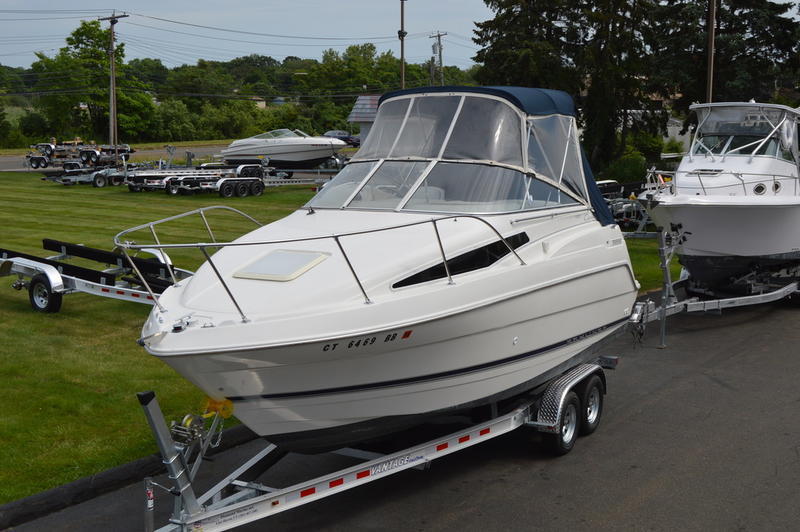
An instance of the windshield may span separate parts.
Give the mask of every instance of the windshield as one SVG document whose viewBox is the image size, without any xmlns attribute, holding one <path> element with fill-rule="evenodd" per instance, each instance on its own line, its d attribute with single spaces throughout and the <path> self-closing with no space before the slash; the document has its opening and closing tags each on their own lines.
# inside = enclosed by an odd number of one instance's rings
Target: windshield
<svg viewBox="0 0 800 532">
<path fill-rule="evenodd" d="M 464 93 L 441 92 L 404 95 L 384 101 L 379 107 L 374 125 L 362 146 L 345 169 L 332 179 L 306 206 L 319 208 L 370 209 L 459 213 L 498 213 L 575 204 L 588 197 L 574 117 L 563 115 L 527 116 L 518 107 L 499 97 Z"/>
<path fill-rule="evenodd" d="M 308 136 L 307 134 L 299 130 L 277 129 L 257 135 L 251 138 L 260 139 L 285 138 L 289 137 L 293 137 Z"/>
<path fill-rule="evenodd" d="M 791 148 L 796 132 L 796 123 L 788 119 L 786 112 L 780 109 L 765 108 L 757 106 L 737 106 L 733 107 L 698 108 L 699 124 L 692 148 L 692 155 L 755 155 L 776 157 L 787 160 L 793 160 Z"/>
<path fill-rule="evenodd" d="M 352 162 L 320 191 L 306 206 L 318 208 L 374 209 L 478 214 L 509 212 L 578 204 L 574 198 L 552 185 L 513 169 L 485 164 L 415 161 Z"/>
</svg>

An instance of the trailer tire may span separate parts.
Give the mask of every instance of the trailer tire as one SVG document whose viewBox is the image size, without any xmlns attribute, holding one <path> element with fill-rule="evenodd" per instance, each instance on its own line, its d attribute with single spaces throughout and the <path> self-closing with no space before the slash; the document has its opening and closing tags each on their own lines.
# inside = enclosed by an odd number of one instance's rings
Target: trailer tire
<svg viewBox="0 0 800 532">
<path fill-rule="evenodd" d="M 176 184 L 167 183 L 165 187 L 165 191 L 167 195 L 174 196 L 179 194 L 180 190 L 179 186 Z"/>
<path fill-rule="evenodd" d="M 264 188 L 265 188 L 263 183 L 259 181 L 255 181 L 257 182 L 253 182 L 250 186 L 250 194 L 253 196 L 260 196 L 263 194 Z"/>
<path fill-rule="evenodd" d="M 79 155 L 79 159 L 84 163 L 88 163 L 90 160 L 90 156 L 89 152 L 85 151 L 81 151 Z"/>
<path fill-rule="evenodd" d="M 225 182 L 220 187 L 219 191 L 219 195 L 224 198 L 230 198 L 234 196 L 235 191 L 233 183 Z"/>
<path fill-rule="evenodd" d="M 92 186 L 96 188 L 102 188 L 106 186 L 107 182 L 106 176 L 104 175 L 98 174 L 93 177 L 92 182 Z"/>
<path fill-rule="evenodd" d="M 140 185 L 132 184 L 128 184 L 128 190 L 131 192 L 140 192 L 142 191 L 142 187 Z"/>
<path fill-rule="evenodd" d="M 48 157 L 53 155 L 54 151 L 54 149 L 52 145 L 48 144 L 47 146 L 46 144 L 43 151 Z"/>
<path fill-rule="evenodd" d="M 40 167 L 43 168 L 47 168 L 48 166 L 48 160 L 45 158 L 41 158 L 40 161 Z"/>
<path fill-rule="evenodd" d="M 45 313 L 55 313 L 60 310 L 62 302 L 62 294 L 53 292 L 51 285 L 47 276 L 43 274 L 37 274 L 31 280 L 29 286 L 29 300 L 34 310 Z"/>
<path fill-rule="evenodd" d="M 580 428 L 581 414 L 580 400 L 574 391 L 570 391 L 565 398 L 558 428 L 558 433 L 545 433 L 545 440 L 553 454 L 560 456 L 567 454 L 571 451 L 578 436 Z"/>
<path fill-rule="evenodd" d="M 121 185 L 123 181 L 122 177 L 118 176 L 112 176 L 110 179 L 110 184 L 113 186 L 119 186 Z"/>
<path fill-rule="evenodd" d="M 586 379 L 581 385 L 580 392 L 581 415 L 580 416 L 580 434 L 585 436 L 593 433 L 599 426 L 603 410 L 605 388 L 601 379 L 596 373 Z"/>
<path fill-rule="evenodd" d="M 38 158 L 31 158 L 29 161 L 30 167 L 33 169 L 38 169 L 39 167 L 39 162 Z"/>
<path fill-rule="evenodd" d="M 250 191 L 250 187 L 249 183 L 245 182 L 241 182 L 236 185 L 235 189 L 237 197 L 244 197 L 248 196 Z"/>
<path fill-rule="evenodd" d="M 99 160 L 99 155 L 96 151 L 92 151 L 90 152 L 89 153 L 89 157 L 91 161 L 92 162 L 96 164 Z"/>
</svg>

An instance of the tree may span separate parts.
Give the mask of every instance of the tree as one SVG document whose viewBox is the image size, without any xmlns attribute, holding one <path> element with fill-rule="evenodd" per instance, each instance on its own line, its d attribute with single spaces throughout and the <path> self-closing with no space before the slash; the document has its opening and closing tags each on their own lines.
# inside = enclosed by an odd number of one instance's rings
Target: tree
<svg viewBox="0 0 800 532">
<path fill-rule="evenodd" d="M 704 101 L 706 73 L 706 2 L 698 3 L 688 0 L 584 0 L 579 2 L 531 0 L 484 0 L 495 13 L 493 20 L 477 23 L 474 41 L 482 47 L 474 58 L 483 63 L 475 76 L 483 84 L 514 84 L 561 89 L 572 94 L 581 110 L 580 119 L 584 127 L 583 140 L 593 165 L 602 168 L 623 154 L 629 134 L 664 132 L 667 115 L 663 102 L 672 102 L 675 112 L 686 112 L 691 101 Z M 798 53 L 800 23 L 786 16 L 791 6 L 767 0 L 720 0 L 714 97 L 715 101 L 756 99 L 767 102 L 783 89 L 793 89 L 800 69 Z"/>
</svg>

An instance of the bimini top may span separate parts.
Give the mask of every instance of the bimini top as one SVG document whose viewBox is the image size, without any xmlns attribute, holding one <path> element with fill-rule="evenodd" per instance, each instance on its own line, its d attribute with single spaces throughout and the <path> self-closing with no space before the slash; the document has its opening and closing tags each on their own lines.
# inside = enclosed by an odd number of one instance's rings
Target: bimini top
<svg viewBox="0 0 800 532">
<path fill-rule="evenodd" d="M 447 93 L 452 92 L 467 93 L 471 92 L 496 96 L 507 100 L 522 111 L 528 115 L 539 116 L 557 114 L 575 116 L 575 109 L 573 101 L 570 95 L 562 91 L 549 89 L 509 86 L 465 87 L 467 86 L 442 86 L 438 87 L 425 87 L 388 92 L 381 97 L 379 103 L 396 96 L 427 93 Z"/>
<path fill-rule="evenodd" d="M 309 207 L 452 213 L 493 214 L 591 204 L 597 217 L 604 223 L 612 222 L 580 148 L 573 104 L 570 95 L 556 90 L 516 87 L 426 87 L 387 93 L 381 98 L 374 125 L 349 164 L 309 203 Z"/>
</svg>

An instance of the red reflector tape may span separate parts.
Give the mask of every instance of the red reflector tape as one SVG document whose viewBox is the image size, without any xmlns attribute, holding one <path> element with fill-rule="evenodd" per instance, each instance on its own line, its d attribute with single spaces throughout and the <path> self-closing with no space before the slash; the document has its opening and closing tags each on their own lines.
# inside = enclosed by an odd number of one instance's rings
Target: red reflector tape
<svg viewBox="0 0 800 532">
<path fill-rule="evenodd" d="M 443 450 L 448 448 L 449 444 L 446 442 L 436 446 L 436 450 L 439 451 Z"/>
<path fill-rule="evenodd" d="M 153 300 L 153 297 L 148 295 L 147 298 L 149 300 Z"/>
<path fill-rule="evenodd" d="M 344 479 L 343 478 L 339 478 L 339 479 L 334 480 L 329 483 L 329 488 L 333 488 L 341 485 L 344 483 Z"/>
<path fill-rule="evenodd" d="M 111 291 L 107 288 L 101 288 L 102 293 L 103 292 L 108 293 Z"/>
<path fill-rule="evenodd" d="M 279 501 L 275 500 L 277 501 L 272 501 L 271 505 L 273 506 L 277 506 L 279 503 Z"/>
<path fill-rule="evenodd" d="M 356 475 L 356 478 L 359 479 L 366 477 L 370 475 L 370 471 L 369 470 L 365 470 L 360 472 L 359 471 Z"/>
<path fill-rule="evenodd" d="M 413 331 L 412 330 L 408 330 L 404 332 L 402 336 L 402 339 L 406 339 L 410 337 L 411 336 Z"/>
<path fill-rule="evenodd" d="M 138 298 L 141 296 L 137 293 L 131 293 L 132 298 L 133 297 Z"/>
<path fill-rule="evenodd" d="M 300 497 L 305 497 L 313 494 L 317 491 L 315 487 L 311 487 L 301 491 L 300 493 Z"/>
<path fill-rule="evenodd" d="M 459 438 L 458 442 L 461 443 L 463 443 L 469 441 L 470 437 L 471 436 L 467 435 Z"/>
<path fill-rule="evenodd" d="M 490 428 L 484 428 L 486 429 L 482 429 L 479 433 L 481 436 L 489 433 L 490 432 Z"/>
<path fill-rule="evenodd" d="M 124 295 L 125 293 L 124 291 L 118 290 L 116 292 L 117 295 Z"/>
</svg>

